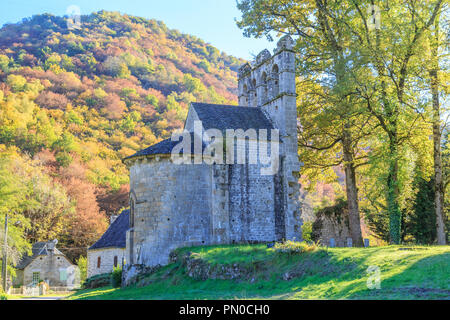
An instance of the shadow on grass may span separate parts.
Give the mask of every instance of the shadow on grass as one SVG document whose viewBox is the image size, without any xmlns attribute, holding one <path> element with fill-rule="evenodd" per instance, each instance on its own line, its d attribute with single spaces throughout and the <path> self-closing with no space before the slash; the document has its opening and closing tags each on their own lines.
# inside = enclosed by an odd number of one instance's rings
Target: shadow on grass
<svg viewBox="0 0 450 320">
<path fill-rule="evenodd" d="M 450 299 L 449 274 L 450 253 L 437 254 L 422 258 L 415 253 L 409 254 L 399 251 L 397 247 L 382 248 L 322 250 L 295 255 L 283 254 L 261 254 L 266 249 L 252 250 L 244 248 L 228 251 L 218 247 L 218 251 L 205 252 L 205 260 L 221 261 L 239 261 L 249 266 L 257 262 L 258 268 L 249 268 L 244 280 L 228 280 L 210 279 L 203 281 L 190 278 L 180 263 L 169 265 L 146 279 L 145 287 L 132 287 L 120 289 L 103 288 L 96 291 L 78 292 L 79 299 L 133 299 L 137 300 L 160 299 L 172 299 L 176 300 L 191 299 Z M 381 265 L 381 290 L 368 290 L 366 282 L 369 276 L 366 271 L 368 266 L 373 263 Z M 247 259 L 242 259 L 242 253 L 249 250 Z"/>
<path fill-rule="evenodd" d="M 358 266 L 350 260 L 338 261 L 334 255 L 321 250 L 321 251 L 290 255 L 275 253 L 268 260 L 266 255 L 258 260 L 259 254 L 254 255 L 255 260 L 249 258 L 244 265 L 249 266 L 258 266 L 253 268 L 246 268 L 246 274 L 239 280 L 232 280 L 210 279 L 202 281 L 193 279 L 187 276 L 183 266 L 179 263 L 176 267 L 168 266 L 172 271 L 168 273 L 162 270 L 150 276 L 144 280 L 145 287 L 132 287 L 115 290 L 110 289 L 94 291 L 82 291 L 77 294 L 78 298 L 87 299 L 200 299 L 249 299 L 258 298 L 277 299 L 276 295 L 284 295 L 294 293 L 311 283 L 318 284 L 332 280 L 355 270 Z M 232 258 L 235 253 L 227 254 L 223 257 Z"/>
<path fill-rule="evenodd" d="M 444 253 L 421 259 L 411 265 L 400 272 L 390 277 L 383 279 L 380 289 L 369 290 L 369 289 L 357 293 L 353 298 L 366 299 L 415 299 L 424 300 L 439 299 L 450 300 L 450 253 Z"/>
</svg>

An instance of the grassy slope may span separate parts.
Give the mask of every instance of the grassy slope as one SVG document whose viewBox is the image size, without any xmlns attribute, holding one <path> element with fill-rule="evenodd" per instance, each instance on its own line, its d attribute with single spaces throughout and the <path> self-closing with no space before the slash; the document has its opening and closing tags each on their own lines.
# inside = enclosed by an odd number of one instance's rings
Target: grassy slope
<svg viewBox="0 0 450 320">
<path fill-rule="evenodd" d="M 450 299 L 450 247 L 408 247 L 413 250 L 405 250 L 397 246 L 366 248 L 337 248 L 295 255 L 277 253 L 263 245 L 243 245 L 241 246 L 218 246 L 191 248 L 179 250 L 194 252 L 196 256 L 213 265 L 228 264 L 237 264 L 251 266 L 253 281 L 214 280 L 198 281 L 186 276 L 184 268 L 178 263 L 170 264 L 146 279 L 147 286 L 122 289 L 104 288 L 80 291 L 69 298 L 74 299 L 250 299 L 254 298 L 265 299 L 442 299 Z M 369 290 L 366 283 L 369 275 L 366 271 L 369 266 L 378 266 L 381 271 L 381 290 Z M 295 272 L 299 276 L 289 281 L 281 279 L 286 272 Z"/>
</svg>

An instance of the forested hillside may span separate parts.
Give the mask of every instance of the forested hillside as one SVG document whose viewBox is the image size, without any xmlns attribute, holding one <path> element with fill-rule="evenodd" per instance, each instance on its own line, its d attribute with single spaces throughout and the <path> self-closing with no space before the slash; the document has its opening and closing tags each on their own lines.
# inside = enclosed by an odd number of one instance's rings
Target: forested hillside
<svg viewBox="0 0 450 320">
<path fill-rule="evenodd" d="M 108 225 L 108 217 L 128 205 L 128 172 L 121 159 L 143 148 L 169 137 L 172 131 L 182 127 L 190 101 L 236 104 L 236 70 L 244 62 L 226 54 L 197 38 L 167 28 L 162 22 L 102 11 L 81 18 L 81 29 L 68 30 L 66 18 L 44 14 L 25 19 L 21 23 L 4 25 L 0 32 L 0 217 L 10 214 L 10 232 L 16 246 L 11 253 L 15 260 L 32 242 L 57 238 L 60 242 L 59 247 L 72 258 L 76 257 L 98 238 Z"/>
</svg>

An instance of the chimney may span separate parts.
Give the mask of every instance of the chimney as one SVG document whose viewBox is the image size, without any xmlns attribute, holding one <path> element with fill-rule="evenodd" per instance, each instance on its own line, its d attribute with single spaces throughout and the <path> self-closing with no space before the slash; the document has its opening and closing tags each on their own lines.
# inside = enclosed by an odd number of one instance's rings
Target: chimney
<svg viewBox="0 0 450 320">
<path fill-rule="evenodd" d="M 110 225 L 114 223 L 113 222 L 118 218 L 118 215 L 112 215 L 110 218 Z"/>
<path fill-rule="evenodd" d="M 52 252 L 54 251 L 56 244 L 59 242 L 56 239 L 48 242 L 47 243 L 47 249 L 50 253 L 54 253 Z"/>
</svg>

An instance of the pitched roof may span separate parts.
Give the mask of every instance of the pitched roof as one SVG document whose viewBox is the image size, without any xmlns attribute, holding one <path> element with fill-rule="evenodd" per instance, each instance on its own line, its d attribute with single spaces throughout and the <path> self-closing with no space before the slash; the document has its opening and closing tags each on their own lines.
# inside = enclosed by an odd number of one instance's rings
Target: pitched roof
<svg viewBox="0 0 450 320">
<path fill-rule="evenodd" d="M 31 256 L 27 255 L 23 256 L 19 263 L 16 267 L 18 269 L 23 269 L 31 263 L 37 256 L 44 255 L 49 255 L 50 253 L 48 242 L 37 242 L 32 245 L 32 254 Z M 52 250 L 54 250 L 53 254 L 56 255 L 63 255 L 62 251 L 61 253 L 56 247 Z"/>
<path fill-rule="evenodd" d="M 126 248 L 126 232 L 129 228 L 129 216 L 130 210 L 124 210 L 114 222 L 110 226 L 107 230 L 97 242 L 88 249 L 90 250 L 94 249 L 109 248 L 113 247 L 116 248 Z"/>
<path fill-rule="evenodd" d="M 271 130 L 275 128 L 260 108 L 245 107 L 241 107 L 229 105 L 224 105 L 201 103 L 191 103 L 191 107 L 194 108 L 205 130 L 212 129 L 217 129 L 224 132 L 228 129 L 232 129 L 234 130 L 241 129 L 245 131 L 249 129 L 254 129 L 257 131 L 261 129 L 268 129 L 268 134 L 267 136 L 270 140 L 271 134 Z M 171 141 L 171 139 L 167 139 L 145 149 L 140 151 L 135 154 L 122 160 L 125 160 L 136 157 L 141 156 L 161 154 L 170 154 L 179 141 Z M 194 154 L 194 134 L 191 132 L 191 153 Z M 206 146 L 203 142 L 202 150 L 203 152 Z"/>
<path fill-rule="evenodd" d="M 243 107 L 227 105 L 223 105 L 200 103 L 192 103 L 191 105 L 196 112 L 205 130 L 212 129 L 218 129 L 222 131 L 229 129 L 242 129 L 245 131 L 249 129 L 253 129 L 257 130 L 264 129 L 270 130 L 275 128 L 260 108 L 252 107 Z"/>
<path fill-rule="evenodd" d="M 160 155 L 167 154 L 171 154 L 172 151 L 174 147 L 182 141 L 181 137 L 179 141 L 172 141 L 171 139 L 167 139 L 160 142 L 150 147 L 140 151 L 135 154 L 124 159 L 124 160 L 140 156 L 151 155 L 162 154 Z M 194 135 L 195 134 L 191 133 L 191 153 L 194 154 Z M 202 151 L 205 149 L 206 145 L 202 141 Z M 201 138 L 197 138 L 200 139 L 201 141 Z"/>
</svg>

